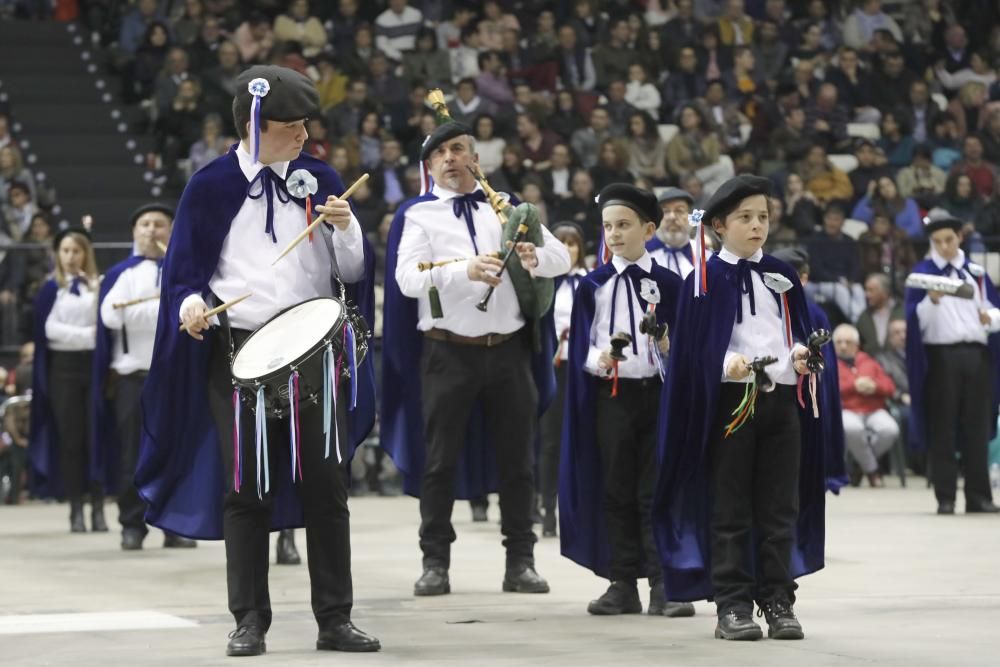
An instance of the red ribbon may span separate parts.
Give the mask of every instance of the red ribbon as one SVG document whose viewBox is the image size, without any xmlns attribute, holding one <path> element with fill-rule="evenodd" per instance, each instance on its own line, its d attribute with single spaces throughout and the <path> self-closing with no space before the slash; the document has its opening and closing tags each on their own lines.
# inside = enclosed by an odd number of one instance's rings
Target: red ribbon
<svg viewBox="0 0 1000 667">
<path fill-rule="evenodd" d="M 306 222 L 308 228 L 312 223 L 312 212 L 311 197 L 307 194 L 305 202 Z M 310 232 L 308 236 L 309 243 L 313 243 L 313 232 Z"/>
</svg>

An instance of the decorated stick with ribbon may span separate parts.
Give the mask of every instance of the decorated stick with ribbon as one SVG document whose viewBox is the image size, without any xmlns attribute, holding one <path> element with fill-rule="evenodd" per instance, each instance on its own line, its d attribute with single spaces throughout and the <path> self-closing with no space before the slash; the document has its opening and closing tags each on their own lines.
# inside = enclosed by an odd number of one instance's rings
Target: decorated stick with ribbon
<svg viewBox="0 0 1000 667">
<path fill-rule="evenodd" d="M 325 214 L 321 214 L 298 235 L 278 256 L 272 263 L 272 266 L 284 257 L 302 241 L 314 231 L 316 227 L 326 219 Z M 364 173 L 341 195 L 337 199 L 344 200 L 348 199 L 361 185 L 367 181 L 369 177 L 369 173 Z"/>
<path fill-rule="evenodd" d="M 248 293 L 238 298 L 220 305 L 207 311 L 204 315 L 206 319 L 224 311 L 234 306 L 252 296 L 252 293 Z M 178 331 L 183 331 L 187 330 L 187 324 L 181 324 Z"/>
<path fill-rule="evenodd" d="M 689 225 L 695 228 L 695 250 L 693 258 L 694 262 L 694 277 L 693 281 L 694 293 L 695 298 L 703 296 L 707 291 L 706 257 L 705 234 L 703 220 L 704 210 L 700 209 L 695 209 L 688 215 Z"/>
</svg>

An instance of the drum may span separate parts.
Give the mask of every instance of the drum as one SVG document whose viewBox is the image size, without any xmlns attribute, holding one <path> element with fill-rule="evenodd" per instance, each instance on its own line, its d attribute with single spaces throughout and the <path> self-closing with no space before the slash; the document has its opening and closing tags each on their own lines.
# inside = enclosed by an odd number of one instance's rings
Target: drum
<svg viewBox="0 0 1000 667">
<path fill-rule="evenodd" d="M 332 369 L 340 367 L 339 378 L 350 379 L 353 353 L 353 367 L 359 367 L 367 352 L 371 331 L 356 307 L 334 297 L 318 297 L 288 308 L 267 321 L 242 343 L 232 359 L 231 375 L 243 401 L 256 409 L 260 389 L 264 388 L 263 397 L 266 417 L 283 417 L 289 414 L 291 403 L 289 396 L 293 378 L 297 375 L 299 402 L 318 403 L 324 393 L 325 379 Z"/>
</svg>

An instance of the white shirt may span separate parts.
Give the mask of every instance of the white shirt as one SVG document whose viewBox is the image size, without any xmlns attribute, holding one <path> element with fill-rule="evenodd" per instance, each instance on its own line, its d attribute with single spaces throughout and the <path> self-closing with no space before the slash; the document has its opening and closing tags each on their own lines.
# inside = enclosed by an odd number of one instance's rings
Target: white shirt
<svg viewBox="0 0 1000 667">
<path fill-rule="evenodd" d="M 273 199 L 273 227 L 277 243 L 265 232 L 266 216 L 266 195 L 254 199 L 247 197 L 231 224 L 230 230 L 223 244 L 218 264 L 209 284 L 210 290 L 223 302 L 231 301 L 251 292 L 253 296 L 227 310 L 232 328 L 253 330 L 284 309 L 311 298 L 335 296 L 331 284 L 331 256 L 318 228 L 311 243 L 306 239 L 273 267 L 272 262 L 306 226 L 305 210 L 292 199 L 283 203 L 275 192 Z M 332 234 L 333 246 L 341 280 L 347 283 L 357 282 L 364 273 L 363 235 L 356 217 L 352 214 L 351 225 L 344 231 L 333 229 Z M 265 165 L 254 163 L 242 142 L 236 151 L 240 167 L 248 184 Z M 289 162 L 280 162 L 269 165 L 282 179 L 286 178 Z M 202 299 L 202 295 L 191 295 L 181 304 L 181 313 L 192 300 Z M 259 181 L 254 187 L 254 193 L 260 190 Z"/>
<path fill-rule="evenodd" d="M 672 253 L 664 248 L 658 248 L 650 253 L 652 257 L 658 265 L 662 266 L 675 273 L 683 279 L 692 271 L 694 267 L 690 260 L 682 252 Z M 693 258 L 695 250 L 694 243 L 690 242 L 691 251 Z M 706 259 L 711 256 L 711 252 L 706 250 Z M 676 257 L 677 263 L 674 262 L 674 257 Z"/>
<path fill-rule="evenodd" d="M 395 61 L 400 62 L 404 56 L 403 51 L 410 51 L 415 48 L 416 34 L 423 22 L 423 16 L 420 10 L 406 5 L 401 13 L 397 14 L 390 9 L 387 9 L 377 16 L 375 21 L 376 35 L 375 42 L 376 48 Z"/>
<path fill-rule="evenodd" d="M 568 168 L 561 169 L 551 169 L 552 188 L 553 194 L 560 196 L 571 194 L 570 185 L 571 173 Z"/>
<path fill-rule="evenodd" d="M 797 374 L 793 367 L 792 351 L 786 346 L 784 325 L 774 292 L 765 286 L 758 271 L 752 269 L 750 273 L 755 303 L 756 315 L 751 315 L 749 294 L 742 294 L 742 323 L 734 321 L 732 334 L 723 363 L 722 378 L 724 382 L 749 383 L 754 375 L 742 380 L 733 380 L 727 377 L 726 369 L 734 355 L 741 354 L 752 362 L 755 358 L 767 356 L 777 357 L 778 361 L 766 367 L 765 373 L 775 384 L 797 385 Z M 724 247 L 719 253 L 720 259 L 734 266 L 741 259 Z M 764 252 L 759 250 L 747 260 L 756 263 L 760 262 Z M 724 322 L 717 325 L 724 326 Z"/>
<path fill-rule="evenodd" d="M 148 371 L 151 365 L 159 307 L 159 298 L 121 308 L 114 309 L 114 305 L 159 294 L 158 278 L 160 271 L 157 262 L 152 259 L 147 259 L 123 271 L 104 297 L 100 306 L 101 318 L 106 327 L 113 331 L 112 358 L 111 367 L 121 375 L 127 375 L 139 371 Z M 128 344 L 128 354 L 124 353 L 122 339 L 123 326 Z"/>
<path fill-rule="evenodd" d="M 974 299 L 967 299 L 946 295 L 941 298 L 940 303 L 936 306 L 927 295 L 917 306 L 916 311 L 924 344 L 943 345 L 961 343 L 973 343 L 986 344 L 988 334 L 1000 331 L 1000 311 L 989 302 L 984 300 L 977 281 L 965 268 L 965 253 L 960 249 L 954 259 L 950 262 L 954 267 L 962 269 L 966 282 L 974 287 Z M 949 263 L 932 247 L 930 257 L 940 270 Z M 989 325 L 984 326 L 979 319 L 979 312 L 982 308 L 988 311 L 991 320 Z M 951 277 L 958 277 L 953 272 Z"/>
<path fill-rule="evenodd" d="M 627 346 L 623 351 L 627 359 L 618 363 L 618 374 L 620 378 L 642 379 L 658 375 L 659 371 L 656 361 L 651 355 L 649 336 L 640 332 L 640 323 L 644 313 L 634 283 L 631 290 L 633 323 L 629 322 L 629 292 L 625 283 L 631 280 L 626 275 L 620 280 L 613 276 L 595 291 L 595 311 L 590 333 L 590 347 L 584 368 L 586 372 L 599 377 L 607 377 L 609 373 L 598 366 L 599 355 L 611 348 L 611 331 L 631 333 L 634 327 L 635 345 Z M 619 256 L 613 256 L 611 263 L 619 276 L 633 263 Z M 652 257 L 647 251 L 634 263 L 648 273 L 653 265 Z M 611 325 L 611 311 L 613 300 L 615 304 L 615 316 L 613 329 Z M 614 290 L 617 282 L 617 296 Z"/>
<path fill-rule="evenodd" d="M 90 351 L 96 347 L 96 322 L 97 318 L 96 293 L 82 280 L 79 285 L 79 296 L 70 292 L 70 286 L 59 288 L 51 311 L 45 323 L 45 332 L 50 350 L 58 351 Z"/>
<path fill-rule="evenodd" d="M 571 271 L 556 291 L 554 296 L 553 313 L 556 335 L 560 341 L 566 341 L 561 344 L 560 360 L 567 360 L 569 352 L 568 336 L 571 327 L 572 311 L 575 298 L 575 289 L 579 281 L 571 278 L 586 275 L 587 271 L 581 267 Z"/>
<path fill-rule="evenodd" d="M 437 199 L 413 204 L 405 212 L 405 225 L 400 240 L 395 278 L 403 295 L 418 300 L 419 330 L 443 329 L 459 335 L 473 337 L 493 333 L 505 334 L 515 332 L 525 324 L 511 280 L 505 275 L 491 298 L 487 312 L 481 312 L 475 307 L 489 287 L 484 283 L 469 280 L 467 276 L 467 262 L 455 262 L 427 271 L 419 271 L 417 265 L 421 262 L 468 258 L 476 254 L 465 220 L 454 214 L 452 200 L 460 194 L 436 184 L 431 192 Z M 538 277 L 554 277 L 567 273 L 571 266 L 568 249 L 543 226 L 544 246 L 536 249 L 538 263 L 533 272 Z M 495 252 L 501 249 L 502 228 L 488 202 L 479 202 L 473 213 L 473 224 L 479 253 Z M 432 284 L 437 287 L 444 317 L 435 320 L 431 315 L 427 293 Z M 518 261 L 516 254 L 510 261 Z"/>
</svg>

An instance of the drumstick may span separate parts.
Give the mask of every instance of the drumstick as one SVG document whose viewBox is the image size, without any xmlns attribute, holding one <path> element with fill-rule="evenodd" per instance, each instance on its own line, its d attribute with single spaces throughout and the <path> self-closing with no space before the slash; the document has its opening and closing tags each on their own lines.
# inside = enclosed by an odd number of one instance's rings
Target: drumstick
<svg viewBox="0 0 1000 667">
<path fill-rule="evenodd" d="M 149 301 L 159 299 L 160 294 L 154 294 L 124 302 L 114 303 L 113 306 L 114 309 L 120 309 L 139 304 Z"/>
<path fill-rule="evenodd" d="M 207 311 L 204 315 L 206 319 L 226 310 L 252 296 L 252 293 L 248 293 L 238 298 L 220 305 Z M 188 325 L 183 324 L 179 327 L 179 331 L 187 330 Z"/>
<path fill-rule="evenodd" d="M 319 224 L 325 220 L 326 215 L 322 214 L 302 231 L 282 252 L 272 263 L 272 266 L 285 256 L 314 230 Z M 364 173 L 337 199 L 344 200 L 349 198 L 357 189 L 361 185 L 366 182 L 369 177 L 369 173 Z"/>
<path fill-rule="evenodd" d="M 156 240 L 155 243 L 157 247 L 161 252 L 165 254 L 167 251 L 167 245 L 162 242 L 163 241 Z"/>
</svg>

